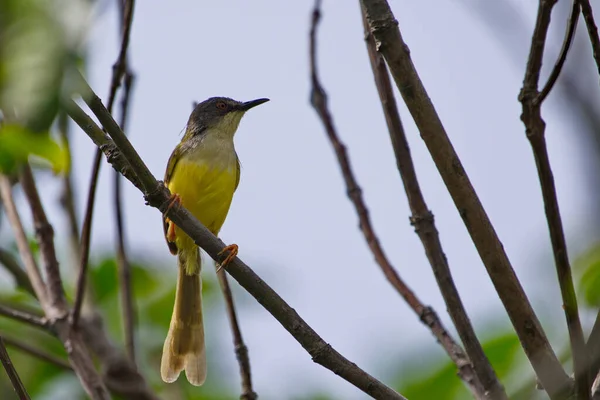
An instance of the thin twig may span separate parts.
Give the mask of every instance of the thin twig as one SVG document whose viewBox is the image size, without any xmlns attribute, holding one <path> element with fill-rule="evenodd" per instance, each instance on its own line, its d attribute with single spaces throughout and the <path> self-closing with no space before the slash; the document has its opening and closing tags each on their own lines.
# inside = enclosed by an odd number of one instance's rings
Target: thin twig
<svg viewBox="0 0 600 400">
<path fill-rule="evenodd" d="M 0 262 L 11 274 L 14 278 L 17 286 L 21 288 L 36 297 L 36 295 L 28 276 L 25 270 L 21 266 L 11 253 L 4 249 L 0 248 Z"/>
<path fill-rule="evenodd" d="M 598 30 L 595 22 L 592 8 L 589 0 L 577 0 L 581 6 L 581 11 L 585 21 L 593 52 L 593 57 L 596 63 L 597 68 L 600 75 L 600 38 L 598 34 Z"/>
<path fill-rule="evenodd" d="M 377 51 L 375 42 L 363 10 L 362 9 L 366 44 L 375 81 L 384 113 L 397 163 L 412 214 L 410 220 L 424 248 L 449 313 L 463 343 L 467 354 L 456 344 L 454 352 L 447 352 L 457 366 L 464 365 L 458 372 L 468 385 L 477 375 L 482 391 L 474 394 L 475 398 L 508 399 L 506 394 L 481 346 L 453 280 L 447 259 L 444 253 L 433 216 L 426 203 L 418 181 L 408 142 L 401 121 L 385 61 Z M 471 392 L 480 387 L 470 384 Z"/>
<path fill-rule="evenodd" d="M 69 126 L 69 117 L 64 111 L 60 111 L 58 121 L 58 127 L 61 137 L 62 145 L 67 153 L 69 169 L 62 175 L 62 191 L 60 195 L 60 203 L 66 215 L 68 229 L 69 245 L 72 253 L 71 255 L 72 259 L 70 264 L 75 268 L 80 259 L 79 240 L 79 227 L 76 209 L 75 192 L 73 186 L 73 179 L 72 170 L 73 172 Z"/>
<path fill-rule="evenodd" d="M 251 377 L 251 372 L 248 349 L 243 340 L 236 313 L 233 297 L 226 274 L 223 270 L 219 270 L 217 274 L 221 289 L 224 296 L 228 317 L 232 332 L 234 348 L 240 371 L 242 392 L 240 398 L 242 400 L 254 400 L 259 398 L 253 389 Z"/>
<path fill-rule="evenodd" d="M 525 126 L 527 137 L 531 145 L 536 164 L 539 177 L 558 278 L 568 328 L 574 367 L 576 388 L 578 399 L 583 400 L 590 399 L 590 388 L 587 368 L 588 364 L 583 332 L 578 312 L 577 302 L 567 250 L 566 241 L 563 228 L 552 170 L 548 155 L 545 137 L 545 123 L 541 116 L 541 104 L 535 101 L 538 96 L 539 77 L 542 64 L 545 43 L 550 21 L 551 11 L 557 0 L 544 0 L 539 2 L 538 14 L 531 42 L 531 48 L 527 64 L 523 86 L 519 98 L 522 104 L 522 113 L 521 118 Z"/>
<path fill-rule="evenodd" d="M 81 256 L 79 272 L 77 283 L 75 304 L 72 313 L 73 315 L 72 320 L 73 326 L 76 326 L 84 299 L 86 281 L 87 279 L 87 267 L 89 256 L 92 223 L 96 189 L 100 166 L 102 152 L 97 148 L 93 163 L 92 172 L 88 192 L 88 197 L 82 230 L 81 245 Z M 119 54 L 112 70 L 112 76 L 107 106 L 108 111 L 112 113 L 112 108 L 116 97 L 117 91 L 127 67 L 126 61 L 135 0 L 127 0 L 124 5 L 124 27 L 122 31 L 121 44 Z"/>
<path fill-rule="evenodd" d="M 88 261 L 91 237 L 91 232 L 93 217 L 93 212 L 95 200 L 95 196 L 97 185 L 97 180 L 92 177 L 97 177 L 99 172 L 101 157 L 102 153 L 97 151 L 93 163 L 91 175 L 92 178 L 89 182 L 87 202 L 85 212 L 82 229 L 82 234 L 80 244 L 80 261 L 76 286 L 76 290 L 74 304 L 71 313 L 71 323 L 73 328 L 77 328 L 78 323 L 85 296 L 85 290 L 87 278 Z"/>
<path fill-rule="evenodd" d="M 380 52 L 384 57 L 397 86 L 419 130 L 421 135 L 467 229 L 514 327 L 528 358 L 545 388 L 553 398 L 572 391 L 572 380 L 568 377 L 550 345 L 538 319 L 516 275 L 493 226 L 480 201 L 433 105 L 424 87 L 412 62 L 409 49 L 402 37 L 397 22 L 386 0 L 360 0 L 366 12 L 368 22 Z"/>
<path fill-rule="evenodd" d="M 28 324 L 37 328 L 45 329 L 45 330 L 49 329 L 49 325 L 47 320 L 45 318 L 41 318 L 37 316 L 27 312 L 19 310 L 0 304 L 0 315 Z"/>
<path fill-rule="evenodd" d="M 135 363 L 135 342 L 134 338 L 136 317 L 135 306 L 133 298 L 131 278 L 131 266 L 127 257 L 125 241 L 122 196 L 121 191 L 122 187 L 121 182 L 121 176 L 118 172 L 114 171 L 114 199 L 115 215 L 117 231 L 117 263 L 119 274 L 119 280 L 124 334 L 127 353 L 132 362 Z M 134 77 L 130 70 L 126 69 L 123 86 L 124 86 L 121 103 L 120 127 L 125 132 L 131 92 L 133 87 Z M 122 22 L 124 25 L 124 20 L 122 17 Z"/>
<path fill-rule="evenodd" d="M 47 296 L 46 291 L 46 286 L 42 278 L 36 261 L 29 246 L 29 243 L 14 201 L 12 191 L 12 186 L 9 178 L 0 174 L 0 193 L 7 217 L 12 227 L 19 252 L 31 284 L 40 303 L 44 304 Z"/>
<path fill-rule="evenodd" d="M 7 351 L 2 337 L 0 335 L 0 360 L 11 382 L 16 393 L 20 400 L 30 400 L 29 394 L 27 392 L 9 356 Z"/>
<path fill-rule="evenodd" d="M 66 361 L 53 355 L 41 350 L 36 348 L 25 342 L 14 338 L 4 336 L 2 337 L 7 345 L 15 348 L 31 355 L 39 359 L 47 362 L 61 368 L 66 370 L 73 371 L 73 369 L 70 364 Z"/>
<path fill-rule="evenodd" d="M 45 213 L 36 187 L 31 169 L 27 163 L 22 169 L 19 179 L 23 190 L 27 197 L 33 217 L 36 236 L 39 246 L 42 262 L 45 268 L 48 294 L 48 305 L 43 309 L 50 320 L 58 319 L 62 319 L 67 309 L 67 305 L 63 290 L 63 286 L 53 242 L 54 238 L 54 231 L 47 218 Z"/>
<path fill-rule="evenodd" d="M 95 355 L 102 368 L 103 374 L 103 380 L 109 389 L 121 398 L 131 400 L 159 400 L 152 390 L 142 374 L 137 370 L 136 366 L 118 347 L 111 343 L 106 333 L 102 319 L 97 312 L 91 312 L 84 315 L 80 321 L 80 329 L 82 336 L 88 347 Z"/>
<path fill-rule="evenodd" d="M 560 52 L 560 54 L 554 67 L 548 78 L 547 82 L 535 100 L 536 104 L 541 104 L 550 92 L 559 76 L 566 59 L 569 50 L 573 41 L 573 40 L 581 10 L 579 0 L 572 0 L 572 7 L 568 22 L 564 40 Z"/>
<path fill-rule="evenodd" d="M 19 177 L 23 191 L 27 197 L 33 218 L 39 247 L 46 273 L 48 284 L 47 298 L 40 298 L 41 305 L 47 318 L 67 351 L 71 363 L 84 389 L 92 400 L 106 400 L 111 399 L 108 391 L 97 373 L 87 348 L 80 335 L 77 331 L 72 330 L 67 317 L 68 311 L 58 264 L 56 257 L 53 240 L 53 229 L 48 221 L 40 199 L 30 167 L 25 164 Z M 15 234 L 18 241 L 25 237 L 25 243 L 20 244 L 29 250 L 25 235 L 17 230 Z M 13 202 L 12 198 L 8 198 L 5 204 Z M 16 224 L 17 229 L 23 225 Z"/>
<path fill-rule="evenodd" d="M 599 310 L 594 324 L 589 336 L 588 340 L 586 344 L 586 352 L 589 356 L 588 363 L 589 361 L 589 371 L 590 377 L 596 377 L 600 372 L 600 310 Z"/>
<path fill-rule="evenodd" d="M 362 191 L 355 178 L 345 146 L 338 137 L 327 102 L 327 95 L 322 86 L 318 77 L 318 71 L 316 58 L 317 46 L 316 34 L 320 18 L 320 1 L 316 0 L 313 12 L 310 33 L 310 69 L 312 86 L 311 101 L 324 126 L 328 137 L 335 152 L 346 186 L 348 196 L 355 208 L 359 221 L 359 226 L 370 249 L 379 267 L 392 286 L 428 328 L 429 328 L 460 371 L 460 375 L 477 399 L 486 399 L 485 391 L 469 360 L 462 349 L 453 339 L 442 324 L 434 310 L 424 305 L 402 279 L 396 271 L 387 257 L 381 245 L 372 225 L 367 207 L 362 196 Z"/>
<path fill-rule="evenodd" d="M 129 176 L 134 175 L 132 183 L 142 190 L 148 204 L 158 209 L 179 227 L 215 260 L 221 260 L 219 253 L 225 248 L 225 244 L 215 236 L 183 207 L 167 207 L 171 194 L 164 184 L 155 179 L 120 128 L 88 85 L 83 93 L 84 99 L 113 140 L 103 136 L 99 127 L 73 102 L 68 103 L 69 113 L 82 129 L 96 144 L 101 143 L 108 160 L 116 170 L 122 171 Z M 396 399 L 401 400 L 405 398 L 373 377 L 345 358 L 322 339 L 286 302 L 243 262 L 236 256 L 226 267 L 227 272 L 279 321 L 284 328 L 295 338 L 312 357 L 313 361 L 327 368 L 376 399 Z"/>
</svg>

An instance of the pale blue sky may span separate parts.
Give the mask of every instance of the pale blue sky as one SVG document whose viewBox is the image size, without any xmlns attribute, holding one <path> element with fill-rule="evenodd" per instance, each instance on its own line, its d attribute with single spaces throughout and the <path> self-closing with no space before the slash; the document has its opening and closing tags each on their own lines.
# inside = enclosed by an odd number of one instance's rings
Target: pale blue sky
<svg viewBox="0 0 600 400">
<path fill-rule="evenodd" d="M 422 344 L 436 349 L 437 344 L 379 272 L 359 230 L 356 214 L 346 196 L 339 169 L 320 123 L 309 103 L 308 32 L 312 1 L 252 1 L 204 2 L 187 0 L 171 2 L 137 1 L 130 50 L 130 63 L 137 76 L 128 132 L 135 147 L 156 177 L 162 178 L 166 162 L 187 120 L 192 102 L 219 95 L 245 100 L 268 96 L 272 101 L 251 111 L 242 122 L 235 141 L 242 164 L 242 180 L 220 237 L 240 245 L 240 256 L 290 303 L 323 338 L 351 360 L 379 378 L 386 379 L 386 365 L 401 363 L 402 355 Z M 515 48 L 518 66 L 480 19 L 464 5 L 478 1 L 423 1 L 395 0 L 390 2 L 420 75 L 527 292 L 545 294 L 542 303 L 553 311 L 542 320 L 564 329 L 535 166 L 520 118 L 518 98 L 536 5 L 534 0 L 513 1 L 530 29 Z M 325 0 L 319 39 L 319 70 L 341 138 L 345 143 L 377 232 L 391 261 L 424 303 L 433 305 L 448 326 L 450 322 L 421 245 L 408 222 L 409 210 L 396 167 L 366 53 L 358 2 Z M 256 391 L 266 400 L 304 394 L 307 387 L 329 391 L 345 399 L 363 398 L 359 391 L 311 361 L 309 356 L 267 312 L 240 290 L 236 297 L 248 300 L 239 313 L 250 354 Z M 502 306 L 418 132 L 402 105 L 401 113 L 424 194 L 434 214 L 455 280 L 478 333 Z M 560 105 L 551 98 L 544 109 L 550 153 L 572 258 L 592 242 L 593 221 L 588 217 L 592 204 L 579 160 L 580 144 L 573 139 L 571 122 L 560 113 Z M 130 252 L 164 262 L 164 268 L 174 268 L 174 261 L 165 246 L 158 211 L 145 206 L 138 190 L 125 184 L 125 205 Z M 111 69 L 118 50 L 117 20 L 112 1 L 90 28 L 90 82 L 101 96 L 106 96 Z M 112 172 L 103 165 L 93 235 L 94 248 L 113 249 Z M 93 145 L 83 133 L 74 131 L 76 185 L 79 191 L 79 211 L 83 209 Z M 210 321 L 208 347 L 220 345 L 228 367 L 219 373 L 238 377 L 225 316 Z M 552 37 L 560 39 L 564 23 L 559 21 Z M 542 280 L 538 276 L 542 263 L 548 272 Z M 558 41 L 548 54 L 556 54 Z M 496 318 L 507 320 L 503 310 Z"/>
</svg>

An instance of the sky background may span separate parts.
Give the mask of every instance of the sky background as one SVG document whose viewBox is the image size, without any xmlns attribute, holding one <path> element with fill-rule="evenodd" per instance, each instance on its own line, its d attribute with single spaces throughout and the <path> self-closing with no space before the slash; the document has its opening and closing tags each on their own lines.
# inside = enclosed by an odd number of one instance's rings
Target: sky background
<svg viewBox="0 0 600 400">
<path fill-rule="evenodd" d="M 162 179 L 167 159 L 180 139 L 193 103 L 214 96 L 227 96 L 243 101 L 266 96 L 272 100 L 246 114 L 236 136 L 236 148 L 242 163 L 242 179 L 220 237 L 227 243 L 238 243 L 241 257 L 283 297 L 331 346 L 378 378 L 389 379 L 390 368 L 400 365 L 407 355 L 424 346 L 433 354 L 442 354 L 432 337 L 383 277 L 363 239 L 331 147 L 309 101 L 308 34 L 312 1 L 242 1 L 215 2 L 183 0 L 174 2 L 137 1 L 128 59 L 136 78 L 129 118 L 129 138 L 155 176 Z M 525 288 L 531 296 L 545 326 L 559 328 L 551 341 L 561 345 L 566 337 L 535 164 L 520 119 L 519 94 L 537 5 L 533 0 L 511 1 L 526 27 L 525 36 L 515 36 L 517 24 L 504 26 L 503 33 L 511 42 L 509 51 L 480 14 L 488 2 L 482 0 L 390 1 L 419 74 Z M 318 36 L 320 74 L 340 137 L 345 143 L 378 236 L 393 265 L 425 304 L 433 305 L 446 325 L 451 325 L 421 245 L 408 221 L 409 209 L 398 173 L 368 60 L 358 2 L 330 0 L 323 3 L 323 17 Z M 263 399 L 291 397 L 322 390 L 347 399 L 365 398 L 358 390 L 318 365 L 270 315 L 242 290 L 235 290 L 243 334 L 249 348 L 255 389 Z M 403 103 L 398 101 L 425 199 L 433 213 L 457 286 L 478 333 L 489 334 L 491 328 L 507 323 L 507 318 L 469 236 Z M 572 259 L 597 240 L 596 220 L 591 218 L 595 200 L 591 195 L 585 144 L 572 133 L 576 127 L 561 102 L 551 95 L 544 107 L 548 145 Z M 129 252 L 167 269 L 176 266 L 164 242 L 158 211 L 144 206 L 143 197 L 132 185 L 123 184 Z M 101 98 L 107 95 L 112 65 L 118 53 L 117 14 L 112 1 L 97 3 L 89 30 L 89 80 Z M 102 165 L 93 233 L 95 254 L 113 250 L 112 170 Z M 212 315 L 207 322 L 207 347 L 221 351 L 223 362 L 216 373 L 238 375 L 225 315 Z M 74 162 L 79 212 L 82 213 L 94 146 L 84 133 L 73 130 Z M 565 22 L 557 20 L 551 31 L 545 74 L 556 58 Z M 560 2 L 555 13 L 564 16 L 569 2 Z M 48 183 L 43 190 L 58 193 L 58 186 Z M 215 274 L 210 264 L 203 273 Z"/>
</svg>

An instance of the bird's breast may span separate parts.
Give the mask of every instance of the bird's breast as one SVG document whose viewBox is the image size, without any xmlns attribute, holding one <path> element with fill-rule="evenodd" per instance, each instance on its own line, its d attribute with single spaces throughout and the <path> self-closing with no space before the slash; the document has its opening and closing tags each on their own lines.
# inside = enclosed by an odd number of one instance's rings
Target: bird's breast
<svg viewBox="0 0 600 400">
<path fill-rule="evenodd" d="M 218 233 L 227 215 L 238 180 L 237 157 L 231 140 L 228 144 L 226 140 L 202 140 L 204 141 L 188 151 L 176 165 L 168 186 L 170 191 L 179 195 L 184 206 L 201 222 L 214 233 Z"/>
</svg>

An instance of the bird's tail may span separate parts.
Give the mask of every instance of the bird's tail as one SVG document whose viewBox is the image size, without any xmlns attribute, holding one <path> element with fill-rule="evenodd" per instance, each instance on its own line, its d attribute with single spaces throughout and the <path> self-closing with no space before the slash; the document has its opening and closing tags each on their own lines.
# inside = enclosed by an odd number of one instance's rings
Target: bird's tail
<svg viewBox="0 0 600 400">
<path fill-rule="evenodd" d="M 188 381 L 195 386 L 200 386 L 205 382 L 207 369 L 206 360 L 201 295 L 200 262 L 199 250 L 194 246 L 193 250 L 188 252 L 180 251 L 178 255 L 178 276 L 175 301 L 170 327 L 164 344 L 161 362 L 161 376 L 164 382 L 172 383 L 177 379 L 181 371 L 185 370 Z"/>
</svg>

